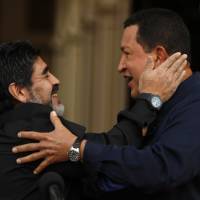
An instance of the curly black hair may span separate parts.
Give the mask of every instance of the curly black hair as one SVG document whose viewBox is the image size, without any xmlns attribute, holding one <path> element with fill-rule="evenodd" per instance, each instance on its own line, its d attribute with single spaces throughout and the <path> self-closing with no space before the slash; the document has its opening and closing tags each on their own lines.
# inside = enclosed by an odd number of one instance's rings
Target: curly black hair
<svg viewBox="0 0 200 200">
<path fill-rule="evenodd" d="M 39 50 L 35 49 L 29 41 L 15 41 L 13 42 L 8 42 L 0 44 L 0 112 L 1 112 L 6 109 L 13 107 L 13 100 L 8 90 L 9 85 L 12 83 L 16 83 L 17 85 L 24 86 L 31 86 L 31 78 L 33 71 L 33 65 L 35 61 L 39 55 Z"/>
</svg>

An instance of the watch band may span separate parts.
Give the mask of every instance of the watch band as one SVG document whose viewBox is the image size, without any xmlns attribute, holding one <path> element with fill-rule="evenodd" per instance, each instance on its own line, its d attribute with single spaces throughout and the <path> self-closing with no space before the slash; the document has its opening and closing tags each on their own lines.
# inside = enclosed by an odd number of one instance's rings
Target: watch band
<svg viewBox="0 0 200 200">
<path fill-rule="evenodd" d="M 147 103 L 148 101 L 148 103 L 151 108 L 151 109 L 158 110 L 156 111 L 160 110 L 160 107 L 161 109 L 163 103 L 162 102 L 160 98 L 160 96 L 149 93 L 142 93 L 140 94 L 135 98 L 145 100 Z"/>
<path fill-rule="evenodd" d="M 75 148 L 80 148 L 80 143 L 82 139 L 82 138 L 77 137 L 75 141 L 72 146 Z"/>
<path fill-rule="evenodd" d="M 67 154 L 68 158 L 68 160 L 72 162 L 76 162 L 80 161 L 80 148 L 81 142 L 83 139 L 83 137 L 77 137 L 76 139 L 70 148 Z"/>
</svg>

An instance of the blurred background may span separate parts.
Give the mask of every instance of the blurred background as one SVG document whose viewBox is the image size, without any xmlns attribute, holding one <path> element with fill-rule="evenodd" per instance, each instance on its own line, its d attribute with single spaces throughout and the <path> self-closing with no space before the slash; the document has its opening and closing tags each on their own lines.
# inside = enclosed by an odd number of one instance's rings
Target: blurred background
<svg viewBox="0 0 200 200">
<path fill-rule="evenodd" d="M 200 70 L 200 59 L 198 59 L 198 48 L 200 44 L 200 31 L 199 27 L 200 23 L 200 5 L 199 0 L 175 0 L 171 1 L 149 0 L 0 0 L 0 42 L 23 39 L 29 39 L 36 47 L 41 49 L 42 54 L 49 66 L 51 71 L 60 79 L 61 85 L 59 94 L 62 101 L 65 105 L 65 117 L 70 120 L 80 123 L 88 128 L 88 131 L 104 131 L 112 127 L 116 120 L 117 113 L 129 104 L 129 92 L 123 79 L 117 72 L 117 67 L 120 55 L 120 38 L 123 30 L 122 25 L 123 22 L 129 14 L 141 9 L 153 7 L 160 7 L 172 9 L 179 13 L 183 18 L 190 30 L 192 41 L 192 65 L 194 70 Z"/>
</svg>

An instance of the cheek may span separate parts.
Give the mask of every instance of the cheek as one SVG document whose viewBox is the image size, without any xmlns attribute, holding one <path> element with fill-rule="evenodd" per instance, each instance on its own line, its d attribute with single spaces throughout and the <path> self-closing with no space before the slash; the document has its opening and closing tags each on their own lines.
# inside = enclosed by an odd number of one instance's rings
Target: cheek
<svg viewBox="0 0 200 200">
<path fill-rule="evenodd" d="M 50 93 L 51 93 L 52 89 L 51 83 L 50 85 L 48 82 L 43 82 L 40 84 L 36 84 L 33 89 L 34 89 L 36 93 L 41 94 L 39 95 L 44 96 Z"/>
<path fill-rule="evenodd" d="M 145 64 L 142 62 L 136 62 L 136 64 L 135 62 L 133 66 L 132 64 L 129 68 L 129 71 L 136 81 L 138 81 L 141 75 L 144 70 L 144 68 Z"/>
</svg>

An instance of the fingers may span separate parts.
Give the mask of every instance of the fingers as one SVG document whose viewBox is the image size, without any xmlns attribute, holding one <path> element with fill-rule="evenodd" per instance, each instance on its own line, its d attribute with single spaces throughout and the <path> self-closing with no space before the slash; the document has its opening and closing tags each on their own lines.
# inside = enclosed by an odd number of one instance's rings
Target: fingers
<svg viewBox="0 0 200 200">
<path fill-rule="evenodd" d="M 186 58 L 187 60 L 187 55 L 185 54 L 181 55 L 168 69 L 168 71 L 170 71 L 172 73 L 176 72 L 177 70 L 181 68 L 183 70 L 181 67 L 183 66 L 183 68 L 186 66 L 187 62 Z"/>
<path fill-rule="evenodd" d="M 152 69 L 154 68 L 154 61 L 152 56 L 150 54 L 147 58 L 147 60 L 145 66 L 145 70 Z"/>
<path fill-rule="evenodd" d="M 163 69 L 167 69 L 180 57 L 181 53 L 179 52 L 173 54 L 161 64 L 160 67 L 157 67 Z"/>
<path fill-rule="evenodd" d="M 179 77 L 178 76 L 174 83 L 176 86 L 175 90 L 179 85 L 184 79 L 186 71 L 182 71 Z"/>
<path fill-rule="evenodd" d="M 41 149 L 40 143 L 28 143 L 30 144 L 26 144 L 13 147 L 12 150 L 13 153 L 28 152 L 33 151 L 37 151 Z"/>
<path fill-rule="evenodd" d="M 172 96 L 175 92 L 182 81 L 184 80 L 186 71 L 181 71 L 180 75 L 175 79 L 172 81 L 172 84 L 170 92 L 171 92 L 171 95 L 169 95 L 169 97 Z"/>
<path fill-rule="evenodd" d="M 178 67 L 177 71 L 173 72 L 172 70 L 173 77 L 174 75 L 174 80 L 177 80 L 182 74 L 182 73 L 186 67 L 187 65 L 187 61 L 186 60 Z"/>
<path fill-rule="evenodd" d="M 55 129 L 59 128 L 63 126 L 60 120 L 55 111 L 52 111 L 50 114 L 50 119 L 55 128 Z"/>
<path fill-rule="evenodd" d="M 51 159 L 53 158 L 49 157 L 48 158 L 42 161 L 36 169 L 35 168 L 33 173 L 35 174 L 39 174 L 41 172 L 51 164 Z"/>
<path fill-rule="evenodd" d="M 40 152 L 36 152 L 31 154 L 17 159 L 16 161 L 18 164 L 22 164 L 32 162 L 46 157 L 48 153 L 49 154 L 51 153 L 46 151 L 42 151 Z"/>
<path fill-rule="evenodd" d="M 31 131 L 22 131 L 18 133 L 18 137 L 23 138 L 35 140 L 39 140 L 38 141 L 46 139 L 46 133 L 42 133 Z"/>
<path fill-rule="evenodd" d="M 179 59 L 176 63 L 172 64 L 175 65 L 169 70 L 165 72 L 166 81 L 167 79 L 169 83 L 170 85 L 170 82 L 173 83 L 182 75 L 182 73 L 187 65 L 187 60 L 184 60 L 184 62 L 182 58 L 180 61 Z"/>
</svg>

